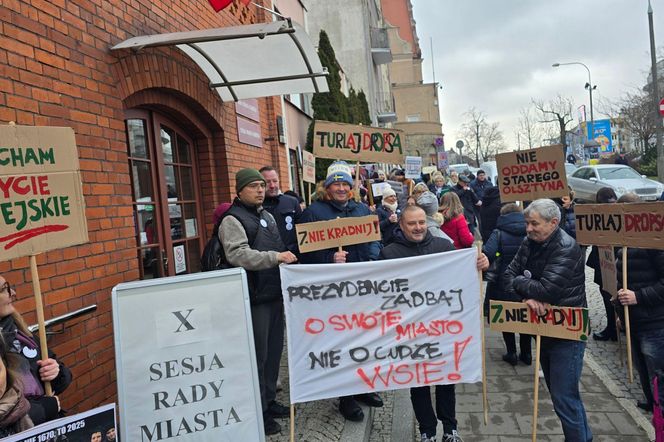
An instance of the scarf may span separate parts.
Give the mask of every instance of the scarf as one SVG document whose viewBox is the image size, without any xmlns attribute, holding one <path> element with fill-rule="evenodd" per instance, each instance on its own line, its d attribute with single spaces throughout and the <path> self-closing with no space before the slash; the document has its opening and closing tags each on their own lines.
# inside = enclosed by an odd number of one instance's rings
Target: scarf
<svg viewBox="0 0 664 442">
<path fill-rule="evenodd" d="M 15 385 L 8 387 L 0 399 L 0 427 L 7 427 L 15 425 L 17 432 L 23 431 L 33 426 L 32 422 L 27 414 L 30 408 L 30 404 L 23 394 L 20 388 Z"/>
<path fill-rule="evenodd" d="M 20 364 L 17 369 L 23 388 L 25 397 L 40 397 L 44 396 L 45 392 L 40 379 L 36 378 L 33 374 L 30 368 L 30 362 L 23 353 L 23 348 L 36 349 L 39 353 L 39 349 L 35 340 L 31 337 L 26 335 L 18 329 L 12 316 L 10 315 L 0 319 L 0 332 L 9 346 L 9 351 L 20 355 Z"/>
</svg>

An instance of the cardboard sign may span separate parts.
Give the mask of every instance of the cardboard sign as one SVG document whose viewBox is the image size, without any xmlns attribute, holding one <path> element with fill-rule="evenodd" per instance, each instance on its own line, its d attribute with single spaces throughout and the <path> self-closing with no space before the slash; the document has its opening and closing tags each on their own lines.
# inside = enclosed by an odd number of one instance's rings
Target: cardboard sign
<svg viewBox="0 0 664 442">
<path fill-rule="evenodd" d="M 340 159 L 352 162 L 374 162 L 394 164 L 401 164 L 403 160 L 402 140 L 403 136 L 402 131 L 396 130 L 354 125 L 317 120 L 314 127 L 313 150 L 314 155 L 318 158 Z"/>
<path fill-rule="evenodd" d="M 438 384 L 474 383 L 481 380 L 482 366 L 479 283 L 476 270 L 476 248 L 401 259 L 357 263 L 280 266 L 287 330 L 289 378 L 291 403 L 295 403 L 362 393 Z"/>
<path fill-rule="evenodd" d="M 575 205 L 577 243 L 587 245 L 618 245 L 639 248 L 664 249 L 664 202 L 647 203 L 581 204 Z"/>
<path fill-rule="evenodd" d="M 163 439 L 201 441 L 265 441 L 246 274 L 242 268 L 200 273 L 120 284 L 112 290 L 116 367 L 122 441 L 154 441 Z"/>
<path fill-rule="evenodd" d="M 405 177 L 411 179 L 416 178 L 420 178 L 422 170 L 422 158 L 415 156 L 406 156 L 404 164 L 405 168 Z"/>
<path fill-rule="evenodd" d="M 59 419 L 47 422 L 15 435 L 2 438 L 3 442 L 28 442 L 51 441 L 69 441 L 73 442 L 84 441 L 109 441 L 108 437 L 117 433 L 116 421 L 115 404 L 108 404 L 82 413 L 75 414 Z"/>
<path fill-rule="evenodd" d="M 567 180 L 566 175 L 564 153 L 561 145 L 556 145 L 527 150 L 497 154 L 496 158 L 498 173 L 498 181 L 501 202 L 530 201 L 540 198 L 549 198 L 560 197 L 568 194 Z"/>
<path fill-rule="evenodd" d="M 73 129 L 63 127 L 11 126 L 0 126 L 0 251 L 0 260 L 10 260 L 17 257 L 26 256 L 88 242 L 88 235 L 78 156 Z"/>
<path fill-rule="evenodd" d="M 301 253 L 332 248 L 381 240 L 378 217 L 375 215 L 360 217 L 354 217 L 338 218 L 333 220 L 299 224 L 296 225 L 296 229 L 299 249 Z"/>
<path fill-rule="evenodd" d="M 613 301 L 617 296 L 617 274 L 616 261 L 613 247 L 607 246 L 599 246 L 598 248 L 600 268 L 601 269 L 602 289 L 611 294 Z"/>
<path fill-rule="evenodd" d="M 544 315 L 538 316 L 524 303 L 490 300 L 490 329 L 503 332 L 521 333 L 581 341 L 587 341 L 590 329 L 588 308 L 551 306 Z"/>
<path fill-rule="evenodd" d="M 428 174 L 430 175 L 436 172 L 437 170 L 436 166 L 432 165 L 428 166 L 422 167 L 422 173 L 424 174 Z"/>
<path fill-rule="evenodd" d="M 314 184 L 316 183 L 315 172 L 315 156 L 310 152 L 304 150 L 302 151 L 303 169 L 303 181 Z"/>
</svg>

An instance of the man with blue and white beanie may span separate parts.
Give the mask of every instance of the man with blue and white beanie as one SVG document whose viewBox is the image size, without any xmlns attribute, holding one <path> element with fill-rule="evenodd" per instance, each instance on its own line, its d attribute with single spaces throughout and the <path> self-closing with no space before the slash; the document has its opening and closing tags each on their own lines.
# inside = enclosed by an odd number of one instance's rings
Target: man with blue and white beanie
<svg viewBox="0 0 664 442">
<path fill-rule="evenodd" d="M 359 217 L 371 215 L 368 207 L 353 200 L 352 185 L 353 187 L 352 168 L 344 161 L 335 161 L 329 166 L 324 184 L 325 190 L 324 197 L 312 203 L 302 214 L 298 223 L 305 223 L 330 220 L 346 217 Z M 377 259 L 380 249 L 380 244 L 377 240 L 373 242 L 346 246 L 340 251 L 336 248 L 322 250 L 301 254 L 300 263 L 332 263 L 363 262 Z M 364 413 L 359 405 L 358 400 L 370 406 L 380 407 L 384 404 L 376 393 L 369 393 L 340 398 L 339 411 L 347 419 L 353 421 L 363 421 Z"/>
</svg>

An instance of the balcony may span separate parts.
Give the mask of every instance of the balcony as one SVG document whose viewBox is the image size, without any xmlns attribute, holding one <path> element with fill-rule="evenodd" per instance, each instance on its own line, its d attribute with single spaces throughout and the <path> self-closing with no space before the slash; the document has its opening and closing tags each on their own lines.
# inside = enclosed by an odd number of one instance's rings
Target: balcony
<svg viewBox="0 0 664 442">
<path fill-rule="evenodd" d="M 395 109 L 395 104 L 394 99 L 391 93 L 383 93 L 378 95 L 377 100 L 378 102 L 376 107 L 377 113 L 377 120 L 379 124 L 393 123 L 397 121 L 397 115 Z"/>
<path fill-rule="evenodd" d="M 392 54 L 390 49 L 388 36 L 386 28 L 370 28 L 370 33 L 371 53 L 374 64 L 379 65 L 389 63 L 393 60 Z"/>
</svg>

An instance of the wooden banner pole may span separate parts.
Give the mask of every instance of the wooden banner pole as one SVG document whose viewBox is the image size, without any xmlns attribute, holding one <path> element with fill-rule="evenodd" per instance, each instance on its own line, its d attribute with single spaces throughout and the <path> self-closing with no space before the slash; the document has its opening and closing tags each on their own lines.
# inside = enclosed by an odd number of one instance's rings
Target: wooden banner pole
<svg viewBox="0 0 664 442">
<path fill-rule="evenodd" d="M 43 308 L 43 303 L 39 277 L 36 258 L 36 255 L 30 255 L 30 266 L 35 304 L 39 329 L 38 331 L 40 343 L 41 356 L 41 360 L 45 360 L 49 358 L 48 354 L 47 341 Z M 53 393 L 50 382 L 44 382 L 45 388 L 45 392 L 47 396 L 53 396 Z"/>
<path fill-rule="evenodd" d="M 484 421 L 485 425 L 488 425 L 488 402 L 487 391 L 486 368 L 485 345 L 485 332 L 483 312 L 484 298 L 484 293 L 482 271 L 478 269 L 478 274 L 480 291 L 479 295 L 480 303 L 480 312 L 481 338 L 482 366 L 482 386 Z M 477 244 L 478 256 L 482 253 L 482 242 L 478 240 Z"/>
<path fill-rule="evenodd" d="M 372 206 L 374 205 L 374 199 L 373 190 L 371 185 L 371 181 L 372 180 L 368 179 L 366 181 L 367 192 L 369 205 Z"/>
<path fill-rule="evenodd" d="M 629 311 L 629 305 L 623 305 L 624 312 L 626 337 L 626 347 L 628 371 L 629 382 L 633 384 L 632 348 L 631 350 L 631 333 Z M 622 285 L 623 289 L 628 289 L 627 278 L 627 247 L 623 245 L 622 250 Z"/>
<path fill-rule="evenodd" d="M 532 442 L 535 442 L 537 439 L 537 429 L 538 409 L 539 377 L 540 361 L 541 339 L 541 335 L 536 335 L 536 353 L 535 357 L 534 380 L 534 407 L 532 425 Z"/>
<path fill-rule="evenodd" d="M 356 164 L 355 184 L 354 186 L 355 192 L 356 190 L 354 197 L 356 202 L 360 202 L 361 198 L 360 191 L 360 164 L 359 160 Z"/>
<path fill-rule="evenodd" d="M 290 442 L 295 442 L 295 411 L 294 404 L 290 404 Z"/>
<path fill-rule="evenodd" d="M 314 186 L 312 183 L 308 183 L 308 191 L 309 189 L 308 196 L 308 205 L 311 205 L 312 201 L 313 189 L 314 191 Z"/>
</svg>

